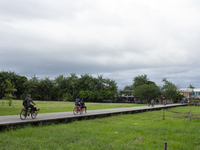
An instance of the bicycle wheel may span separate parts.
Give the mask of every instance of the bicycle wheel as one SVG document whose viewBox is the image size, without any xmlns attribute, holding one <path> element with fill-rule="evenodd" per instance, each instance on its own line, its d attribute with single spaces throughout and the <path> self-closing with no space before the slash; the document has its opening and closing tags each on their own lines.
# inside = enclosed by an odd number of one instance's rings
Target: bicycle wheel
<svg viewBox="0 0 200 150">
<path fill-rule="evenodd" d="M 78 112 L 77 113 L 77 108 L 75 108 L 73 109 L 73 113 L 75 116 Z"/>
<path fill-rule="evenodd" d="M 34 111 L 31 115 L 32 119 L 35 119 L 37 115 Z"/>
<path fill-rule="evenodd" d="M 80 114 L 82 115 L 83 114 L 83 110 L 80 110 Z"/>
<path fill-rule="evenodd" d="M 20 116 L 21 120 L 25 120 L 27 116 L 27 112 L 24 110 L 23 109 L 20 113 Z"/>
</svg>

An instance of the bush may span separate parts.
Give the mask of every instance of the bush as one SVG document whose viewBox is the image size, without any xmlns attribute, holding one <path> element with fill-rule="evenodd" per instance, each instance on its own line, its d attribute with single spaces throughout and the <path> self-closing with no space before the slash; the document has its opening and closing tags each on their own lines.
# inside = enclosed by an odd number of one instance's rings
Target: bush
<svg viewBox="0 0 200 150">
<path fill-rule="evenodd" d="M 73 97 L 70 93 L 66 93 L 63 97 L 63 101 L 74 101 Z"/>
</svg>

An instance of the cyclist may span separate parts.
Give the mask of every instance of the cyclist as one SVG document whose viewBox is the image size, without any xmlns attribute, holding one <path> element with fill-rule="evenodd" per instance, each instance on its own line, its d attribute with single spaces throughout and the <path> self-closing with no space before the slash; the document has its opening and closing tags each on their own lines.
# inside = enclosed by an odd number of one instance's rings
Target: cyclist
<svg viewBox="0 0 200 150">
<path fill-rule="evenodd" d="M 85 108 L 85 113 L 87 113 L 86 110 L 87 108 L 84 103 L 83 98 L 80 102 L 81 109 L 84 108 Z"/>
<path fill-rule="evenodd" d="M 76 107 L 80 106 L 79 102 L 80 104 L 80 99 L 78 95 L 75 101 L 75 105 Z"/>
<path fill-rule="evenodd" d="M 154 99 L 151 100 L 152 107 L 154 107 Z"/>
<path fill-rule="evenodd" d="M 165 106 L 166 104 L 166 100 L 164 98 L 163 103 Z"/>
<path fill-rule="evenodd" d="M 34 108 L 34 106 L 29 103 L 34 103 L 32 104 L 36 105 L 31 98 L 31 95 L 29 93 L 26 98 L 27 104 L 25 108 L 31 108 L 30 111 L 31 114 Z"/>
<path fill-rule="evenodd" d="M 149 99 L 148 99 L 148 106 L 149 108 L 151 104 L 151 100 Z"/>
</svg>

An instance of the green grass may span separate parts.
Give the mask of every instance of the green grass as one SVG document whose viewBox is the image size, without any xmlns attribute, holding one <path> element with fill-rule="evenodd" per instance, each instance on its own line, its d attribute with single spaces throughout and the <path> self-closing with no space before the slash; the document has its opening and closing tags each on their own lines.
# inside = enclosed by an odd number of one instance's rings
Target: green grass
<svg viewBox="0 0 200 150">
<path fill-rule="evenodd" d="M 142 113 L 125 115 L 120 115 L 99 119 L 77 121 L 67 124 L 52 125 L 35 127 L 30 126 L 16 130 L 5 131 L 0 133 L 0 149 L 39 149 L 43 150 L 47 149 L 58 150 L 66 149 L 73 150 L 79 149 L 90 150 L 126 150 L 130 149 L 139 150 L 159 150 L 163 149 L 164 142 L 167 142 L 167 146 L 168 150 L 200 150 L 200 116 L 199 116 L 191 121 L 189 119 L 189 115 L 183 114 L 176 114 L 168 112 L 165 112 L 165 120 L 162 119 L 163 111 L 150 111 Z M 179 107 L 167 109 L 178 112 L 189 112 L 191 109 L 193 113 L 200 115 L 200 109 L 196 106 L 187 106 L 183 107 Z"/>
<path fill-rule="evenodd" d="M 33 101 L 36 103 L 35 107 L 40 108 L 40 113 L 44 113 L 61 112 L 72 111 L 74 107 L 74 102 L 52 101 Z M 8 101 L 2 100 L 0 100 L 0 116 L 13 115 L 19 115 L 20 112 L 23 107 L 22 104 L 22 100 L 13 100 L 12 106 L 8 106 Z M 139 104 L 121 103 L 89 103 L 87 102 L 85 103 L 89 111 L 90 110 L 106 109 L 115 108 L 132 107 L 142 106 L 146 106 L 146 104 Z M 5 106 L 2 106 L 3 105 Z"/>
</svg>

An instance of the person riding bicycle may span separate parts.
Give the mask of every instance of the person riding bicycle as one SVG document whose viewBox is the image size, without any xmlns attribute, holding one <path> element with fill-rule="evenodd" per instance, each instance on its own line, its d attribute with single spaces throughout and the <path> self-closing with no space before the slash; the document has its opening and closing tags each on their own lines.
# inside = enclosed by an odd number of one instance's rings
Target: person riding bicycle
<svg viewBox="0 0 200 150">
<path fill-rule="evenodd" d="M 151 100 L 149 99 L 148 99 L 148 104 L 149 108 L 151 104 Z"/>
<path fill-rule="evenodd" d="M 27 104 L 25 108 L 31 108 L 30 111 L 31 114 L 34 108 L 34 106 L 29 103 L 34 103 L 32 104 L 36 105 L 31 98 L 31 95 L 29 93 L 26 98 Z"/>
<path fill-rule="evenodd" d="M 164 98 L 163 103 L 165 106 L 166 104 L 166 100 Z"/>
<path fill-rule="evenodd" d="M 80 101 L 81 110 L 83 108 L 85 108 L 85 113 L 88 113 L 86 111 L 87 107 L 86 107 L 84 102 L 83 99 Z"/>
<path fill-rule="evenodd" d="M 151 100 L 152 107 L 154 107 L 154 99 Z"/>
<path fill-rule="evenodd" d="M 80 106 L 79 102 L 80 104 L 80 99 L 78 95 L 75 101 L 75 105 L 76 107 Z"/>
</svg>

